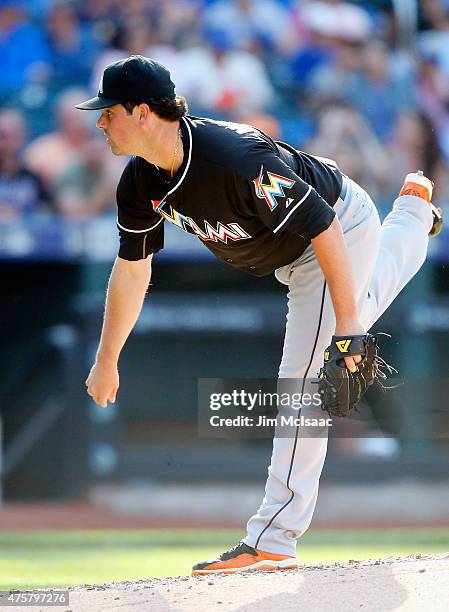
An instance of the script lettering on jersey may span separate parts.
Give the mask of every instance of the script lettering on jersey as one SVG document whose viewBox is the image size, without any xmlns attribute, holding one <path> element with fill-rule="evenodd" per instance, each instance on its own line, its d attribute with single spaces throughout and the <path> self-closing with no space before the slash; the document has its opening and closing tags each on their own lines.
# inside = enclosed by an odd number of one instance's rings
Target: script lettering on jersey
<svg viewBox="0 0 449 612">
<path fill-rule="evenodd" d="M 255 187 L 256 196 L 261 199 L 265 199 L 270 209 L 273 210 L 277 207 L 278 203 L 276 199 L 278 197 L 285 197 L 284 188 L 291 188 L 295 183 L 295 181 L 286 177 L 267 171 L 266 174 L 270 184 L 263 184 L 264 166 L 262 164 L 258 178 L 253 180 Z"/>
<path fill-rule="evenodd" d="M 230 223 L 227 225 L 218 221 L 215 229 L 207 220 L 204 220 L 204 229 L 200 228 L 192 218 L 175 211 L 170 204 L 170 212 L 164 210 L 163 207 L 166 203 L 163 199 L 162 201 L 152 201 L 153 209 L 165 219 L 174 224 L 184 231 L 189 233 L 188 226 L 202 241 L 222 242 L 227 245 L 228 240 L 235 241 L 251 238 L 251 235 L 246 232 L 238 223 Z"/>
</svg>

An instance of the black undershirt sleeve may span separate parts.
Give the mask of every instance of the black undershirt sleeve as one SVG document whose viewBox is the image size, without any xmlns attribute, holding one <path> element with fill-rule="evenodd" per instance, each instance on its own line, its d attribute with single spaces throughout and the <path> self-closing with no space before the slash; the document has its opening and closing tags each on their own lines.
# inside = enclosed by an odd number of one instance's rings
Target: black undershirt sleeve
<svg viewBox="0 0 449 612">
<path fill-rule="evenodd" d="M 162 250 L 164 243 L 164 219 L 154 211 L 150 200 L 146 201 L 140 192 L 145 192 L 145 189 L 139 189 L 139 177 L 135 159 L 132 159 L 125 168 L 118 185 L 116 195 L 118 211 L 117 224 L 120 238 L 119 257 L 126 260 L 133 261 L 144 259 L 150 254 Z"/>
</svg>

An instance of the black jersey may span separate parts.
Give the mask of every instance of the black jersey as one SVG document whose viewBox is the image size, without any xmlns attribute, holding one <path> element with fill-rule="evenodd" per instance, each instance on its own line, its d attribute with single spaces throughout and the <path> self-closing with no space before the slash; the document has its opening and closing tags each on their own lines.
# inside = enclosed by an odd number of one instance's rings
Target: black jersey
<svg viewBox="0 0 449 612">
<path fill-rule="evenodd" d="M 117 189 L 118 219 L 120 242 L 119 257 L 129 260 L 142 259 L 163 248 L 163 220 L 176 224 L 179 229 L 197 236 L 217 257 L 235 267 L 258 276 L 266 275 L 298 258 L 316 236 L 329 227 L 335 215 L 333 208 L 341 192 L 342 174 L 333 164 L 272 140 L 256 128 L 247 125 L 203 119 L 188 116 L 180 121 L 184 155 L 183 163 L 172 180 L 168 180 L 166 172 L 138 157 L 132 158 L 125 168 Z"/>
</svg>

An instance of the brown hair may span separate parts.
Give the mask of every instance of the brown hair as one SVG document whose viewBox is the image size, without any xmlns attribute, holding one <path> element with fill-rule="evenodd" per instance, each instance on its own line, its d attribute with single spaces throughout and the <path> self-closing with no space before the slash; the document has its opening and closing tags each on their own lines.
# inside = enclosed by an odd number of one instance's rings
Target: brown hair
<svg viewBox="0 0 449 612">
<path fill-rule="evenodd" d="M 179 120 L 180 118 L 188 113 L 188 105 L 186 99 L 182 96 L 176 96 L 174 99 L 164 98 L 158 100 L 154 99 L 150 99 L 139 102 L 130 101 L 122 103 L 128 114 L 132 114 L 134 107 L 145 102 L 158 117 L 164 120 L 173 122 Z"/>
</svg>

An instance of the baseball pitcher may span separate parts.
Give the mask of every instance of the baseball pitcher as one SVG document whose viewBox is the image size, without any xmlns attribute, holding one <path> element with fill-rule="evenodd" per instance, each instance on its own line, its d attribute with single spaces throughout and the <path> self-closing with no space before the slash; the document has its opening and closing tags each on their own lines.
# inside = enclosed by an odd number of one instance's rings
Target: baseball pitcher
<svg viewBox="0 0 449 612">
<path fill-rule="evenodd" d="M 271 138 L 251 126 L 188 116 L 187 100 L 177 95 L 168 70 L 159 63 L 141 56 L 132 56 L 106 67 L 96 97 L 78 105 L 78 109 L 102 111 L 96 126 L 102 130 L 114 155 L 132 156 L 123 173 L 117 189 L 119 251 L 110 276 L 102 331 L 96 358 L 86 382 L 88 394 L 102 407 L 115 400 L 119 385 L 118 358 L 139 315 L 150 280 L 152 255 L 163 247 L 165 222 L 173 223 L 181 230 L 195 235 L 221 260 L 256 277 L 275 273 L 278 280 L 288 286 L 288 316 L 279 378 L 302 379 L 315 377 L 321 369 L 320 388 L 325 408 L 332 414 L 345 415 L 376 376 L 376 344 L 368 330 L 420 268 L 426 257 L 429 236 L 441 230 L 441 211 L 432 205 L 432 182 L 418 172 L 409 174 L 383 225 L 367 192 L 340 171 L 333 160 L 314 157 Z M 246 538 L 217 559 L 196 564 L 192 571 L 197 574 L 297 568 L 296 542 L 310 524 L 317 497 L 319 480 L 326 454 L 327 437 L 303 436 L 299 426 L 291 437 L 275 437 L 265 493 L 260 509 L 248 520 Z"/>
</svg>

